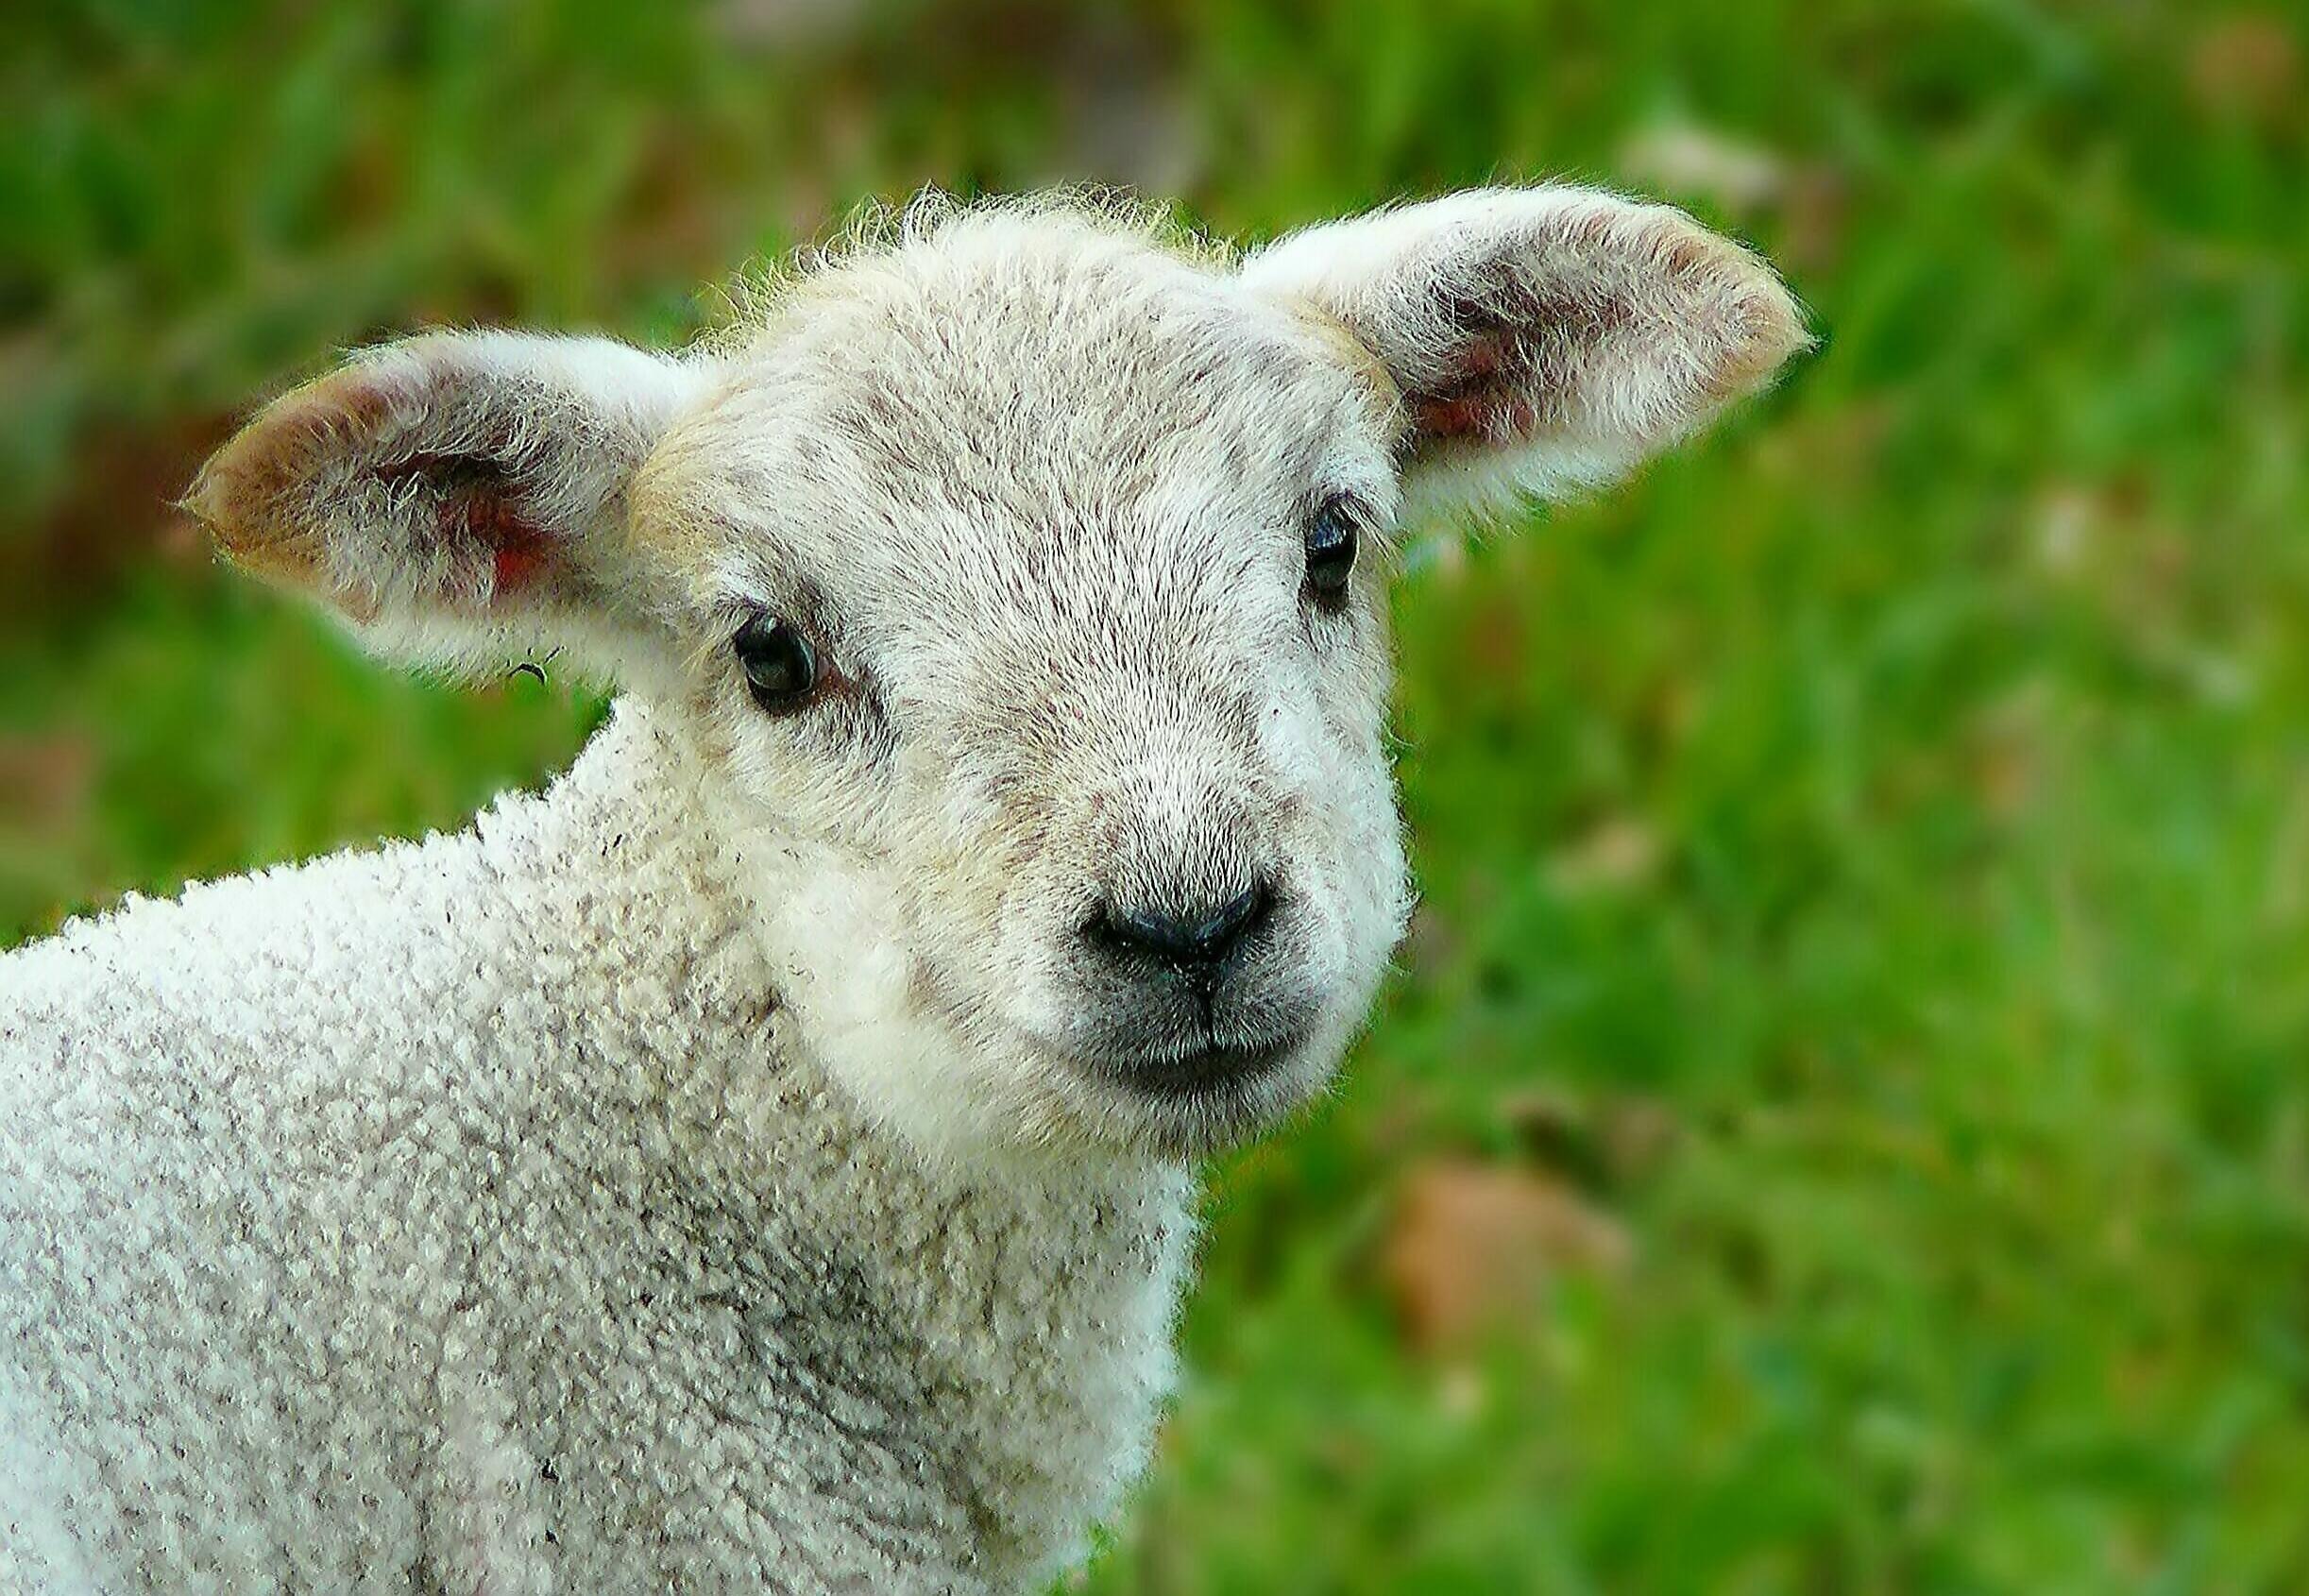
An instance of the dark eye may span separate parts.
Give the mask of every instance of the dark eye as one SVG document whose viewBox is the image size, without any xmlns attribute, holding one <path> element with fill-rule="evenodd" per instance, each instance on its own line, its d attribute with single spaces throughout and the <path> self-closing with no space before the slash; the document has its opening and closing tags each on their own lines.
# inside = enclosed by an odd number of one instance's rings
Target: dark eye
<svg viewBox="0 0 2309 1596">
<path fill-rule="evenodd" d="M 1308 593 L 1320 606 L 1335 610 L 1344 604 L 1356 557 L 1358 537 L 1354 506 L 1342 495 L 1324 500 L 1310 515 L 1305 531 L 1306 582 Z"/>
<path fill-rule="evenodd" d="M 820 676 L 816 653 L 801 632 L 788 622 L 761 614 L 748 620 L 733 637 L 733 650 L 745 674 L 752 696 L 762 708 L 772 713 L 790 713 L 806 704 Z"/>
</svg>

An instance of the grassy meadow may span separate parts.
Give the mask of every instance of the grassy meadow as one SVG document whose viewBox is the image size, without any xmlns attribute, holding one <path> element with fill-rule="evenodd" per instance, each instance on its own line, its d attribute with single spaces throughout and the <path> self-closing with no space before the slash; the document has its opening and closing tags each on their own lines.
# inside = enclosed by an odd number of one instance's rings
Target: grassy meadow
<svg viewBox="0 0 2309 1596">
<path fill-rule="evenodd" d="M 2118 0 L 1331 3 L 766 0 L 661 6 L 76 1 L 0 23 L 0 944 L 138 891 L 461 820 L 566 762 L 604 705 L 558 677 L 451 688 L 371 666 L 319 620 L 219 567 L 168 501 L 249 403 L 347 346 L 427 323 L 506 320 L 675 343 L 717 315 L 716 281 L 823 235 L 862 199 L 1092 181 L 1174 198 L 1190 224 L 1249 240 L 1394 196 L 1495 179 L 1570 176 L 1669 195 L 1771 253 L 1812 310 L 1823 345 L 1772 397 L 1622 489 L 1469 544 L 1435 539 L 1399 586 L 1401 767 L 1423 903 L 1387 997 L 1334 1102 L 1212 1173 L 1202 1283 L 1183 1324 L 1187 1376 L 1150 1477 L 1075 1588 L 1095 1592 L 2286 1592 L 2309 1590 L 2309 21 L 2287 8 Z"/>
</svg>

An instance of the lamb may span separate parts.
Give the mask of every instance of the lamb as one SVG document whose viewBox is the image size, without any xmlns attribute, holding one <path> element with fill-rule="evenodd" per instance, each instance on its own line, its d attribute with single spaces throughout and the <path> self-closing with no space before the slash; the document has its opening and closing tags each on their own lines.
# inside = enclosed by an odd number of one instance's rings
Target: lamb
<svg viewBox="0 0 2309 1596">
<path fill-rule="evenodd" d="M 187 501 L 240 566 L 322 600 L 396 659 L 483 669 L 555 650 L 621 687 L 610 722 L 548 791 L 503 798 L 467 829 L 136 900 L 0 959 L 0 1591 L 999 1591 L 1030 1588 L 1073 1559 L 1148 1457 L 1192 1243 L 1193 1164 L 1319 1096 L 1368 1008 L 1409 900 L 1385 740 L 1385 576 L 1418 518 L 1602 484 L 1757 388 L 1806 341 L 1796 307 L 1765 263 L 1671 209 L 1557 185 L 1467 193 L 1313 229 L 1240 258 L 1107 206 L 923 203 L 687 353 L 503 332 L 435 332 L 368 351 L 267 406 L 205 467 Z"/>
</svg>

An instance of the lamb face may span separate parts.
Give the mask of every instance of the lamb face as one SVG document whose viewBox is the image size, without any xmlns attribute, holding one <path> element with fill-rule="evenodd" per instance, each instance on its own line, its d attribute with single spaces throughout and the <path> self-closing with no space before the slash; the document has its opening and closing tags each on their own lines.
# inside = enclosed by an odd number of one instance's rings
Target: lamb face
<svg viewBox="0 0 2309 1596">
<path fill-rule="evenodd" d="M 1405 501 L 1559 487 L 1616 472 L 1762 380 L 1802 340 L 1791 304 L 1765 266 L 1673 212 L 1568 189 L 1465 196 L 1303 234 L 1240 267 L 1163 248 L 1142 229 L 1053 209 L 972 211 L 814 274 L 747 331 L 680 363 L 609 345 L 479 335 L 395 346 L 276 404 L 210 467 L 192 501 L 243 560 L 331 595 L 372 634 L 423 656 L 484 659 L 565 640 L 659 706 L 711 773 L 701 806 L 784 970 L 796 1037 L 866 1109 L 934 1153 L 1042 1143 L 1197 1153 L 1259 1128 L 1321 1090 L 1369 1002 L 1408 901 L 1382 725 L 1388 682 L 1384 582 Z"/>
<path fill-rule="evenodd" d="M 888 993 L 856 1065 L 862 1095 L 919 1131 L 930 1120 L 1200 1147 L 1264 1122 L 1320 1087 L 1367 1001 L 1402 920 L 1402 863 L 1381 731 L 1387 678 L 1383 570 L 1396 506 L 1394 399 L 1318 322 L 1137 237 L 1059 217 L 993 213 L 951 223 L 930 241 L 829 274 L 801 292 L 773 325 L 726 353 L 714 391 L 667 432 L 635 488 L 636 533 L 682 571 L 682 628 L 697 658 L 683 702 L 772 846 L 808 850 L 812 920 L 840 923 L 822 889 L 839 878 L 851 920 L 841 935 L 791 926 L 806 989 L 850 981 L 859 942 L 901 950 L 906 990 Z M 768 704 L 746 671 L 747 648 L 807 652 L 815 689 Z M 1309 537 L 1341 543 L 1317 554 L 1336 568 L 1310 576 Z M 951 1073 L 958 1042 L 977 1056 L 964 1083 Z M 927 1027 L 890 1024 L 910 1004 Z"/>
</svg>

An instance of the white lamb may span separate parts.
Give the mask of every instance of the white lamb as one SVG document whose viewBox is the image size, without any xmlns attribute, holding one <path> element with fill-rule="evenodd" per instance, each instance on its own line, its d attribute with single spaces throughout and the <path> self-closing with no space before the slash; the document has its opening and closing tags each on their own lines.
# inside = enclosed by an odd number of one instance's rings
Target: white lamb
<svg viewBox="0 0 2309 1596">
<path fill-rule="evenodd" d="M 1191 1239 L 1191 1162 L 1320 1093 L 1381 977 L 1408 901 L 1382 722 L 1389 680 L 1384 586 L 1394 530 L 1415 507 L 1601 482 L 1762 383 L 1804 338 L 1770 268 L 1672 211 L 1567 187 L 1469 194 L 1313 229 L 1237 262 L 1123 216 L 1061 204 L 916 208 L 890 236 L 819 265 L 736 331 L 685 356 L 512 333 L 433 334 L 368 352 L 267 407 L 205 470 L 189 501 L 238 563 L 326 600 L 393 655 L 470 666 L 561 651 L 624 687 L 614 719 L 550 791 L 505 798 L 467 830 L 139 900 L 0 960 L 0 1591 L 1012 1591 L 1061 1567 L 1147 1458 Z"/>
</svg>

